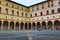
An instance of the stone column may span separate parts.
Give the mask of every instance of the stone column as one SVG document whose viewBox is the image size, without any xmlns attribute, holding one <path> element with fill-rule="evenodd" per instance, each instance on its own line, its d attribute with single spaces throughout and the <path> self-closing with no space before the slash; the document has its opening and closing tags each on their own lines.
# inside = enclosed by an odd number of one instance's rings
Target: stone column
<svg viewBox="0 0 60 40">
<path fill-rule="evenodd" d="M 31 22 L 31 30 L 33 30 L 33 26 Z"/>
<path fill-rule="evenodd" d="M 14 30 L 16 30 L 15 24 L 17 23 L 14 23 Z"/>
<path fill-rule="evenodd" d="M 29 24 L 27 22 L 27 30 L 29 30 Z"/>
<path fill-rule="evenodd" d="M 19 23 L 19 31 L 21 28 L 20 24 L 22 23 Z"/>
<path fill-rule="evenodd" d="M 8 24 L 8 30 L 10 30 L 10 21 Z"/>
<path fill-rule="evenodd" d="M 53 23 L 52 21 L 53 25 L 52 29 L 55 30 L 54 24 L 54 20 Z"/>
<path fill-rule="evenodd" d="M 35 23 L 36 27 L 35 26 L 35 30 L 37 30 L 37 23 Z"/>
<path fill-rule="evenodd" d="M 48 28 L 48 24 L 46 20 L 46 28 Z"/>
<path fill-rule="evenodd" d="M 2 20 L 1 30 L 3 30 L 3 22 Z"/>
<path fill-rule="evenodd" d="M 25 23 L 23 23 L 24 25 L 23 26 L 23 30 L 25 30 Z"/>
</svg>

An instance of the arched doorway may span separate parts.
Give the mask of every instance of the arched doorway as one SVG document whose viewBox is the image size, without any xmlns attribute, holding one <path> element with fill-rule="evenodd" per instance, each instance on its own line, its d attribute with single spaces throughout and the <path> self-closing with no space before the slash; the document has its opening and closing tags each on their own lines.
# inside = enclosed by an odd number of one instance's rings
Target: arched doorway
<svg viewBox="0 0 60 40">
<path fill-rule="evenodd" d="M 0 23 L 0 29 L 1 31 L 2 22 L 1 20 Z"/>
<path fill-rule="evenodd" d="M 31 29 L 31 23 L 29 23 L 29 29 Z"/>
<path fill-rule="evenodd" d="M 55 22 L 54 20 L 54 26 L 56 30 L 59 30 L 60 28 L 60 21 L 56 20 Z"/>
<path fill-rule="evenodd" d="M 8 30 L 8 21 L 4 21 L 3 24 L 3 30 Z"/>
<path fill-rule="evenodd" d="M 21 22 L 21 30 L 23 30 L 23 26 L 24 26 L 23 22 Z"/>
<path fill-rule="evenodd" d="M 25 30 L 27 30 L 27 23 L 25 23 Z"/>
<path fill-rule="evenodd" d="M 52 29 L 53 25 L 52 21 L 48 21 L 47 23 L 48 25 L 48 29 Z"/>
<path fill-rule="evenodd" d="M 16 30 L 19 30 L 19 22 L 16 22 Z"/>
<path fill-rule="evenodd" d="M 42 28 L 46 30 L 46 22 L 42 22 Z"/>
<path fill-rule="evenodd" d="M 37 29 L 40 30 L 41 30 L 41 27 L 40 22 L 37 22 Z"/>
<path fill-rule="evenodd" d="M 33 27 L 31 28 L 35 29 L 36 25 L 33 21 L 32 25 Z"/>
<path fill-rule="evenodd" d="M 14 30 L 14 22 L 12 20 L 10 23 L 10 30 Z"/>
</svg>

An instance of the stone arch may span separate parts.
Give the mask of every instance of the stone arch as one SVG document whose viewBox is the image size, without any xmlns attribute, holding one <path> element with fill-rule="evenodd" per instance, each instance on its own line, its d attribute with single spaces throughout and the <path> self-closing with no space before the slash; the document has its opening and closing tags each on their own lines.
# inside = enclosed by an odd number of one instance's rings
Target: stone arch
<svg viewBox="0 0 60 40">
<path fill-rule="evenodd" d="M 8 21 L 4 21 L 3 24 L 3 30 L 8 30 Z"/>
<path fill-rule="evenodd" d="M 24 24 L 25 23 L 21 22 L 21 31 L 23 28 Z"/>
<path fill-rule="evenodd" d="M 10 23 L 10 29 L 13 30 L 14 30 L 14 22 L 12 20 Z"/>
<path fill-rule="evenodd" d="M 46 22 L 42 22 L 42 28 L 45 29 L 46 29 Z"/>
<path fill-rule="evenodd" d="M 32 24 L 33 27 L 31 28 L 35 29 L 36 25 L 34 21 Z"/>
<path fill-rule="evenodd" d="M 25 23 L 25 28 L 27 31 L 27 23 Z"/>
<path fill-rule="evenodd" d="M 52 21 L 48 21 L 47 23 L 48 25 L 48 29 L 50 29 L 54 26 L 53 25 Z"/>
<path fill-rule="evenodd" d="M 19 30 L 19 22 L 16 22 L 16 30 Z"/>
<path fill-rule="evenodd" d="M 37 29 L 40 28 L 41 28 L 40 22 L 37 22 Z"/>
<path fill-rule="evenodd" d="M 1 20 L 0 23 L 0 29 L 1 31 L 2 22 Z"/>
<path fill-rule="evenodd" d="M 31 29 L 31 23 L 29 23 L 29 29 Z"/>
<path fill-rule="evenodd" d="M 57 31 L 60 27 L 60 21 L 59 20 L 55 20 L 54 23 L 54 27 Z"/>
</svg>

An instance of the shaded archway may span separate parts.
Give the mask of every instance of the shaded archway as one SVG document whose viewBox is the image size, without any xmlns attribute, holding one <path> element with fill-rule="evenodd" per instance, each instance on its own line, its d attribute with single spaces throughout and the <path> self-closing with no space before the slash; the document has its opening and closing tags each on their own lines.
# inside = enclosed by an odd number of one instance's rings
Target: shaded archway
<svg viewBox="0 0 60 40">
<path fill-rule="evenodd" d="M 14 22 L 12 20 L 10 23 L 10 30 L 14 30 Z"/>
<path fill-rule="evenodd" d="M 1 20 L 0 23 L 0 29 L 1 31 L 2 22 Z"/>
<path fill-rule="evenodd" d="M 3 24 L 3 30 L 8 30 L 8 21 L 4 21 Z"/>
<path fill-rule="evenodd" d="M 40 22 L 37 22 L 37 29 L 41 28 Z"/>
<path fill-rule="evenodd" d="M 23 30 L 24 23 L 22 21 L 20 25 L 21 25 L 21 30 Z"/>
<path fill-rule="evenodd" d="M 27 23 L 25 23 L 25 28 L 27 31 Z"/>
<path fill-rule="evenodd" d="M 32 26 L 32 28 L 35 29 L 36 25 L 33 21 Z"/>
<path fill-rule="evenodd" d="M 53 25 L 52 21 L 48 21 L 47 23 L 48 25 L 48 29 L 50 29 L 54 26 Z"/>
<path fill-rule="evenodd" d="M 56 20 L 55 22 L 54 20 L 54 26 L 56 30 L 60 29 L 60 21 Z"/>
<path fill-rule="evenodd" d="M 46 22 L 42 22 L 42 28 L 45 29 L 46 29 Z"/>
<path fill-rule="evenodd" d="M 29 29 L 31 29 L 31 23 L 29 23 Z"/>
<path fill-rule="evenodd" d="M 16 30 L 19 30 L 19 22 L 16 22 Z"/>
</svg>

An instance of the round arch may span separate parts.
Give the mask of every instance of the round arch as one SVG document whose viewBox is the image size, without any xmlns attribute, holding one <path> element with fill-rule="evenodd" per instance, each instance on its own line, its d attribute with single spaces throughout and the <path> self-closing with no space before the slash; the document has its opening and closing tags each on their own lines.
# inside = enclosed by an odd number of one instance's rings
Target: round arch
<svg viewBox="0 0 60 40">
<path fill-rule="evenodd" d="M 8 30 L 8 21 L 4 21 L 3 24 L 3 30 Z"/>
<path fill-rule="evenodd" d="M 25 28 L 27 31 L 27 23 L 25 23 Z"/>
<path fill-rule="evenodd" d="M 37 22 L 37 29 L 41 28 L 40 22 Z"/>
<path fill-rule="evenodd" d="M 14 22 L 12 20 L 10 23 L 10 29 L 13 30 L 14 30 Z"/>
<path fill-rule="evenodd" d="M 46 22 L 42 22 L 42 28 L 45 29 L 46 29 Z"/>
<path fill-rule="evenodd" d="M 1 20 L 0 23 L 0 29 L 1 31 L 2 22 Z"/>
<path fill-rule="evenodd" d="M 16 22 L 16 30 L 19 30 L 19 22 Z"/>
<path fill-rule="evenodd" d="M 31 28 L 35 29 L 36 25 L 34 21 L 32 24 L 33 27 Z"/>
<path fill-rule="evenodd" d="M 48 21 L 47 23 L 48 25 L 48 29 L 51 29 L 53 25 L 52 21 Z"/>
<path fill-rule="evenodd" d="M 21 31 L 23 29 L 24 23 L 22 21 L 20 25 L 21 25 Z"/>
<path fill-rule="evenodd" d="M 60 21 L 59 20 L 55 20 L 54 23 L 54 27 L 56 30 L 60 29 Z"/>
<path fill-rule="evenodd" d="M 31 29 L 31 23 L 29 23 L 29 29 Z"/>
</svg>

